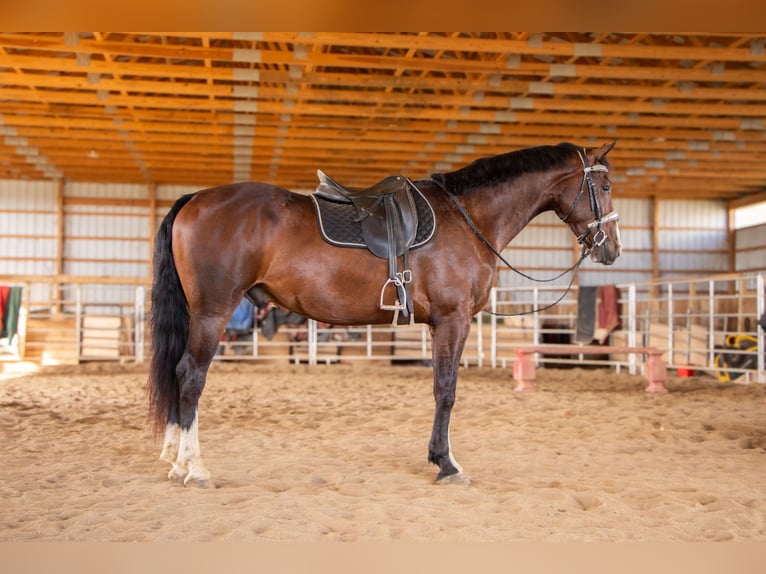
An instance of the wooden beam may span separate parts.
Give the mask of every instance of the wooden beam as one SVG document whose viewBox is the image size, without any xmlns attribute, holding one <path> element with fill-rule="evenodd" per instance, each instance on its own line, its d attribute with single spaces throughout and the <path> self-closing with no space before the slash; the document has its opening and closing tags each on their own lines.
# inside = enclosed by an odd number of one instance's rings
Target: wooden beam
<svg viewBox="0 0 766 574">
<path fill-rule="evenodd" d="M 516 99 L 520 110 L 558 111 L 672 115 L 684 114 L 762 118 L 763 110 L 761 105 L 735 103 L 731 97 L 727 97 L 727 106 L 718 103 L 676 102 L 654 99 L 644 102 L 634 94 L 619 96 L 613 92 L 605 99 L 573 98 L 568 95 L 558 96 L 553 92 L 538 96 L 528 93 L 522 98 L 487 94 L 478 99 L 472 94 L 442 93 L 416 94 L 378 90 L 315 89 L 305 88 L 293 94 L 284 87 L 260 86 L 248 89 L 245 95 L 240 96 L 233 85 L 211 85 L 199 82 L 189 83 L 150 82 L 102 79 L 92 84 L 82 77 L 0 73 L 0 83 L 5 83 L 4 96 L 6 100 L 37 101 L 96 106 L 111 105 L 124 107 L 137 105 L 141 108 L 232 110 L 235 101 L 257 102 L 260 112 L 284 111 L 286 101 L 302 100 L 301 108 L 312 114 L 318 113 L 309 102 L 322 101 L 346 102 L 347 107 L 353 104 L 385 104 L 386 108 L 399 104 L 403 112 L 421 116 L 421 106 L 445 109 L 460 108 L 470 120 L 474 112 L 482 109 L 513 110 Z M 38 88 L 55 88 L 46 90 L 13 89 L 8 86 L 14 84 Z M 362 115 L 374 115 L 367 108 Z M 124 95 L 129 90 L 133 95 Z M 166 96 L 155 96 L 163 92 Z M 600 95 L 607 95 L 605 89 Z"/>
<path fill-rule="evenodd" d="M 727 234 L 728 256 L 728 272 L 732 273 L 736 272 L 736 258 L 737 252 L 735 223 L 734 221 L 735 217 L 734 210 L 730 206 L 727 210 Z"/>
<path fill-rule="evenodd" d="M 726 117 L 712 112 L 711 116 L 647 114 L 636 116 L 618 113 L 619 105 L 615 103 L 604 104 L 601 108 L 591 102 L 585 106 L 575 103 L 564 105 L 562 111 L 571 112 L 563 115 L 546 104 L 547 110 L 533 111 L 515 111 L 484 109 L 467 109 L 464 113 L 451 108 L 419 107 L 372 107 L 368 105 L 304 103 L 294 109 L 284 106 L 283 102 L 258 102 L 259 113 L 312 117 L 318 123 L 329 117 L 343 118 L 345 122 L 373 117 L 397 123 L 407 119 L 432 122 L 455 122 L 457 117 L 462 122 L 474 124 L 475 134 L 480 134 L 483 126 L 502 124 L 513 126 L 524 124 L 537 125 L 578 126 L 607 125 L 636 127 L 705 129 L 734 132 L 740 130 L 743 120 L 738 116 Z M 140 131 L 151 129 L 181 132 L 186 129 L 209 130 L 209 126 L 182 126 L 176 122 L 146 124 L 145 122 L 104 115 L 103 119 L 83 120 L 56 118 L 48 116 L 33 117 L 3 116 L 5 125 L 63 125 L 96 129 L 98 125 L 111 131 L 127 130 Z M 9 100 L 40 103 L 51 106 L 62 104 L 86 104 L 95 109 L 102 109 L 107 102 L 120 107 L 132 107 L 140 116 L 139 101 L 130 96 L 113 95 L 101 102 L 96 94 L 78 94 L 63 92 L 42 93 L 23 90 L 6 89 L 3 93 Z M 140 100 L 140 105 L 170 110 L 185 110 L 196 109 L 233 114 L 235 110 L 234 102 L 213 99 L 193 98 L 147 97 Z M 438 129 L 438 124 L 432 124 L 430 129 Z M 627 103 L 626 108 L 634 107 Z"/>
<path fill-rule="evenodd" d="M 766 56 L 747 47 L 737 48 L 702 46 L 681 46 L 668 43 L 661 45 L 639 44 L 558 42 L 542 38 L 519 40 L 500 38 L 483 38 L 460 36 L 393 34 L 373 34 L 318 32 L 309 34 L 266 32 L 263 40 L 270 40 L 312 45 L 317 43 L 358 47 L 438 50 L 462 52 L 477 52 L 584 57 L 614 58 L 623 59 L 750 61 L 766 61 Z"/>
<path fill-rule="evenodd" d="M 395 133 L 402 132 L 426 134 L 433 139 L 457 133 L 483 141 L 523 134 L 548 134 L 552 137 L 579 132 L 589 139 L 644 138 L 646 147 L 671 149 L 677 151 L 688 150 L 693 143 L 701 144 L 711 152 L 725 147 L 734 148 L 739 144 L 726 136 L 736 133 L 720 131 L 720 123 L 701 130 L 696 124 L 687 128 L 667 124 L 661 127 L 638 126 L 630 117 L 627 126 L 611 121 L 619 118 L 611 117 L 595 126 L 587 120 L 599 120 L 598 116 L 579 115 L 580 125 L 555 121 L 555 116 L 550 116 L 550 124 L 542 125 L 533 120 L 546 118 L 538 112 L 537 115 L 517 116 L 517 122 L 478 122 L 467 119 L 401 119 L 365 118 L 365 130 L 360 130 L 359 118 L 338 116 L 318 118 L 300 115 L 290 118 L 289 126 L 299 126 L 303 129 L 312 129 L 318 134 L 327 129 L 347 132 L 342 137 L 357 140 L 369 133 L 382 132 Z M 175 134 L 179 138 L 187 134 L 219 135 L 227 138 L 231 137 L 235 116 L 231 113 L 174 112 L 160 113 L 150 110 L 143 112 L 141 121 L 126 117 L 105 117 L 102 111 L 93 107 L 78 107 L 70 111 L 81 113 L 52 116 L 47 108 L 31 101 L 12 115 L 4 116 L 0 121 L 18 130 L 22 128 L 91 130 L 124 133 L 140 139 L 151 139 L 157 134 Z M 745 153 L 764 148 L 766 142 L 761 131 L 738 131 L 735 138 L 748 146 L 740 149 Z M 268 125 L 276 129 L 285 125 L 284 114 L 279 113 L 263 114 L 259 112 L 256 120 L 259 126 Z M 93 110 L 99 110 L 100 118 L 84 114 Z M 733 129 L 736 119 L 726 125 Z M 655 124 L 663 124 L 660 117 Z M 521 123 L 526 119 L 530 120 L 528 124 Z M 326 134 L 332 136 L 332 130 Z"/>
<path fill-rule="evenodd" d="M 479 100 L 474 96 L 476 92 L 511 93 L 525 94 L 527 99 L 537 103 L 536 108 L 543 109 L 555 102 L 567 103 L 573 97 L 597 97 L 615 101 L 634 102 L 638 100 L 650 100 L 624 112 L 657 112 L 660 106 L 665 113 L 710 113 L 704 105 L 695 103 L 706 99 L 716 100 L 758 102 L 766 101 L 766 92 L 734 87 L 728 88 L 693 87 L 687 90 L 677 86 L 627 85 L 509 81 L 488 87 L 486 80 L 465 81 L 461 94 L 455 91 L 454 81 L 434 77 L 429 84 L 426 80 L 393 83 L 391 77 L 364 76 L 364 90 L 359 90 L 360 78 L 358 74 L 334 74 L 331 80 L 316 72 L 302 80 L 304 87 L 300 92 L 292 92 L 284 87 L 289 82 L 287 73 L 282 74 L 281 86 L 277 87 L 274 82 L 236 82 L 232 74 L 225 78 L 225 83 L 208 78 L 184 78 L 184 82 L 169 82 L 165 80 L 113 79 L 97 74 L 98 80 L 92 80 L 93 73 L 88 74 L 80 68 L 77 74 L 63 75 L 57 73 L 41 74 L 0 73 L 0 84 L 30 88 L 68 89 L 79 93 L 132 92 L 137 99 L 147 94 L 161 94 L 185 97 L 210 97 L 241 99 L 238 87 L 256 85 L 258 100 L 297 100 L 322 99 L 393 104 L 398 102 L 409 104 L 420 99 L 437 99 L 442 107 L 465 105 L 477 107 L 506 107 L 510 98 L 506 96 L 485 94 Z M 711 106 L 730 115 L 756 115 L 748 111 L 753 105 L 731 110 L 717 102 Z M 57 59 L 52 59 L 49 65 L 54 65 Z M 746 110 L 744 114 L 739 114 L 738 109 Z"/>
<path fill-rule="evenodd" d="M 64 182 L 62 178 L 57 179 L 56 198 L 56 242 L 55 275 L 62 275 L 64 271 L 64 256 L 65 224 L 64 209 L 65 195 Z M 61 300 L 61 285 L 55 284 L 50 287 L 53 291 L 51 299 L 53 303 L 52 313 L 57 314 L 63 311 Z"/>
<path fill-rule="evenodd" d="M 651 275 L 654 279 L 659 278 L 660 274 L 659 244 L 660 216 L 659 212 L 660 208 L 659 202 L 656 195 L 651 195 L 650 199 L 652 216 L 651 231 L 652 266 Z"/>
<path fill-rule="evenodd" d="M 153 256 L 154 240 L 157 230 L 156 220 L 157 202 L 157 184 L 153 180 L 149 185 L 149 212 L 147 216 L 148 218 L 148 260 L 147 265 L 148 273 L 148 277 L 153 277 Z"/>
<path fill-rule="evenodd" d="M 607 139 L 621 139 L 614 155 L 616 196 L 639 196 L 648 189 L 659 197 L 717 197 L 739 202 L 762 189 L 766 151 L 763 105 L 766 101 L 763 36 L 755 34 L 617 34 L 337 33 L 93 33 L 66 38 L 62 33 L 0 33 L 0 84 L 4 85 L 0 114 L 0 177 L 39 179 L 44 167 L 69 179 L 96 181 L 191 182 L 230 180 L 235 156 L 245 143 L 253 158 L 249 168 L 255 179 L 278 179 L 293 187 L 311 186 L 316 164 L 326 165 L 346 181 L 367 180 L 390 171 L 423 174 L 460 167 L 475 158 L 561 140 L 592 146 Z M 256 123 L 250 142 L 234 136 L 243 121 Z"/>
<path fill-rule="evenodd" d="M 110 63 L 94 59 L 85 67 L 72 58 L 9 55 L 1 54 L 0 64 L 12 68 L 22 68 L 51 74 L 9 73 L 0 74 L 3 83 L 14 85 L 58 87 L 62 85 L 74 89 L 126 90 L 152 93 L 214 95 L 232 95 L 234 85 L 257 85 L 269 91 L 268 86 L 293 82 L 286 70 L 259 69 L 246 80 L 235 73 L 236 67 L 158 64 L 135 61 Z M 404 91 L 459 91 L 466 92 L 487 91 L 523 94 L 546 93 L 557 96 L 588 96 L 680 100 L 691 100 L 764 101 L 766 92 L 733 86 L 720 88 L 674 82 L 670 85 L 659 85 L 641 82 L 624 85 L 611 83 L 545 82 L 507 79 L 503 76 L 489 85 L 485 76 L 458 78 L 380 74 L 364 74 L 364 84 L 366 90 L 379 89 L 391 93 L 392 88 Z M 358 90 L 361 76 L 357 73 L 320 71 L 313 68 L 303 73 L 301 84 Z M 118 72 L 136 78 L 130 80 L 109 78 Z M 706 75 L 684 80 L 701 82 L 710 78 Z M 185 80 L 171 83 L 170 79 Z M 273 92 L 280 88 L 269 88 Z"/>
<path fill-rule="evenodd" d="M 752 205 L 757 203 L 766 202 L 766 191 L 760 191 L 760 192 L 751 194 L 744 197 L 739 198 L 730 200 L 728 205 L 731 210 Z M 763 187 L 763 182 L 762 184 L 757 187 Z"/>
<path fill-rule="evenodd" d="M 426 35 L 414 34 L 328 33 L 316 32 L 311 34 L 270 32 L 264 32 L 258 46 L 261 61 L 269 61 L 268 54 L 272 51 L 263 47 L 272 42 L 296 45 L 330 45 L 366 49 L 370 52 L 385 53 L 386 49 L 454 52 L 471 53 L 511 54 L 568 57 L 587 57 L 668 61 L 699 60 L 708 61 L 764 62 L 766 55 L 748 47 L 729 47 L 665 44 L 660 45 L 553 41 L 540 36 L 534 39 L 523 40 L 430 34 Z M 182 59 L 231 61 L 235 43 L 230 43 L 225 47 L 203 46 L 201 42 L 189 43 L 186 34 L 179 35 L 183 42 L 159 43 L 155 40 L 163 35 L 141 34 L 155 38 L 154 42 L 96 40 L 80 37 L 76 45 L 65 44 L 63 36 L 6 33 L 2 38 L 2 45 L 9 47 L 82 53 L 105 53 L 119 55 Z M 252 42 L 244 42 L 237 46 L 253 46 Z M 339 52 L 338 57 L 349 56 Z"/>
<path fill-rule="evenodd" d="M 447 38 L 431 35 L 422 37 L 399 34 L 350 34 L 343 37 L 349 42 L 357 41 L 364 53 L 308 51 L 305 56 L 296 57 L 294 51 L 270 49 L 267 43 L 256 50 L 250 49 L 249 57 L 260 63 L 338 68 L 395 70 L 403 67 L 419 71 L 491 74 L 508 72 L 509 66 L 505 59 L 427 58 L 409 58 L 385 55 L 384 48 L 433 50 L 435 46 L 453 46 L 441 49 L 463 53 L 482 52 L 469 46 L 486 43 L 486 53 L 536 56 L 577 57 L 578 51 L 591 50 L 590 57 L 667 61 L 682 60 L 753 62 L 766 62 L 766 56 L 748 48 L 723 48 L 664 45 L 660 46 L 644 45 L 590 44 L 585 49 L 582 43 L 550 42 L 533 43 L 519 40 Z M 230 65 L 234 60 L 235 43 L 225 47 L 207 47 L 185 44 L 175 44 L 99 41 L 81 38 L 76 46 L 66 45 L 62 38 L 34 35 L 3 34 L 0 38 L 0 46 L 75 54 L 105 54 L 111 57 L 127 56 L 173 60 L 175 65 L 190 65 L 203 67 L 206 60 L 225 62 Z M 690 69 L 660 65 L 636 66 L 574 65 L 561 69 L 555 64 L 523 61 L 509 68 L 517 75 L 542 75 L 607 79 L 625 79 L 716 82 L 762 82 L 764 71 L 756 69 Z M 312 38 L 288 34 L 298 45 L 312 43 Z"/>
</svg>

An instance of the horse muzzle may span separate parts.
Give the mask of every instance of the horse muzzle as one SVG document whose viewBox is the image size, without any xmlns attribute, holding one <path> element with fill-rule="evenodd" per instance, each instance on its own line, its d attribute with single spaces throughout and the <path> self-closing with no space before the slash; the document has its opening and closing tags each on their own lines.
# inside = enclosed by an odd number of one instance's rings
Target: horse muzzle
<svg viewBox="0 0 766 574">
<path fill-rule="evenodd" d="M 621 254 L 622 248 L 618 242 L 615 246 L 606 243 L 595 247 L 591 251 L 591 260 L 597 263 L 608 265 L 612 265 Z"/>
<path fill-rule="evenodd" d="M 590 249 L 592 261 L 606 265 L 612 265 L 621 254 L 622 248 L 618 224 L 619 216 L 615 211 L 603 218 L 588 225 L 588 230 L 583 238 L 590 238 L 588 248 Z"/>
</svg>

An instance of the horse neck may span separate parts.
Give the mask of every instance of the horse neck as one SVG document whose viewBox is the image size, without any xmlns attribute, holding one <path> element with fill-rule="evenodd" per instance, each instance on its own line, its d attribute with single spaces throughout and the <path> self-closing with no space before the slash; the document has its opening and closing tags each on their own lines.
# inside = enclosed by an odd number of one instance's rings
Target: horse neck
<svg viewBox="0 0 766 574">
<path fill-rule="evenodd" d="M 553 209 L 554 205 L 553 197 L 548 191 L 550 186 L 561 174 L 531 173 L 497 184 L 480 188 L 468 195 L 460 198 L 464 202 L 471 217 L 485 236 L 498 250 L 502 249 L 540 213 Z"/>
</svg>

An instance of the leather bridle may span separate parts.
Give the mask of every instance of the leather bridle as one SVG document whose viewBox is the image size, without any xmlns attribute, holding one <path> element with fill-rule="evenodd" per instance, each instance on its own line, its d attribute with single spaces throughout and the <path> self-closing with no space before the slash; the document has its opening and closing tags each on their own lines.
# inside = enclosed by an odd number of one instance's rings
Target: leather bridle
<svg viewBox="0 0 766 574">
<path fill-rule="evenodd" d="M 591 172 L 598 171 L 608 173 L 607 166 L 600 164 L 590 166 L 584 149 L 578 149 L 578 154 L 583 164 L 583 177 L 579 192 L 566 216 L 561 218 L 561 222 L 567 222 L 575 210 L 587 187 L 592 211 L 596 219 L 587 225 L 587 230 L 576 239 L 585 250 L 587 239 L 592 235 L 589 249 L 602 246 L 609 237 L 603 227 L 604 222 L 619 221 L 619 214 L 614 211 L 603 215 L 597 190 L 591 176 Z"/>
</svg>

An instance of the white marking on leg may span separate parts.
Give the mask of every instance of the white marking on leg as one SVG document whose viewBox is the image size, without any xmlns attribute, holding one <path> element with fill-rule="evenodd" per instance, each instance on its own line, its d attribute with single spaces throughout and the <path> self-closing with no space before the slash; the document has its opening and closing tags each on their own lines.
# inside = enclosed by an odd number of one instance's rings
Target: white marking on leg
<svg viewBox="0 0 766 574">
<path fill-rule="evenodd" d="M 167 423 L 162 452 L 161 453 L 159 458 L 172 464 L 176 459 L 178 454 L 180 433 L 180 425 L 177 423 Z"/>
<path fill-rule="evenodd" d="M 463 470 L 461 466 L 454 458 L 452 454 L 451 442 L 449 434 L 449 426 L 447 431 L 448 441 L 448 455 L 449 459 L 453 466 L 455 466 L 460 474 L 462 474 Z"/>
<path fill-rule="evenodd" d="M 169 423 L 166 427 L 165 437 L 162 451 L 159 458 L 171 464 L 172 468 L 168 473 L 168 478 L 173 481 L 183 481 L 188 472 L 186 467 L 178 461 L 179 448 L 181 431 L 180 425 L 176 423 Z"/>
<path fill-rule="evenodd" d="M 194 419 L 188 430 L 181 429 L 178 457 L 176 465 L 188 470 L 184 479 L 184 485 L 188 484 L 193 481 L 203 484 L 210 480 L 210 473 L 205 467 L 201 459 L 198 434 L 198 416 L 196 412 Z"/>
</svg>

